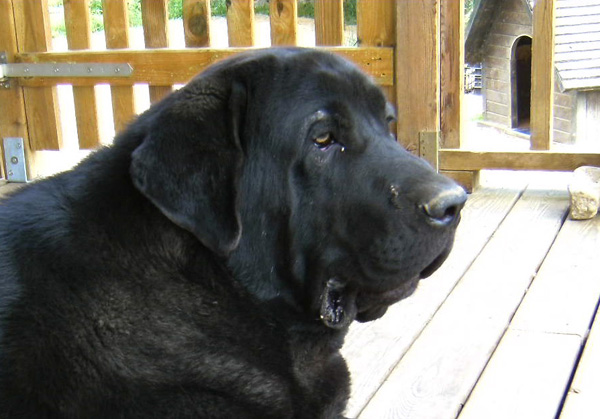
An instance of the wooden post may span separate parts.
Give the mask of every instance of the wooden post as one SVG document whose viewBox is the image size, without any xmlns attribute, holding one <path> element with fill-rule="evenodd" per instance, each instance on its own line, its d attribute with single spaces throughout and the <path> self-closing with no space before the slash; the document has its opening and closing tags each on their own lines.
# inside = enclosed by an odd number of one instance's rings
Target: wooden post
<svg viewBox="0 0 600 419">
<path fill-rule="evenodd" d="M 10 88 L 0 88 L 0 162 L 2 162 L 4 154 L 2 138 L 9 137 L 20 137 L 24 139 L 27 162 L 28 178 L 33 179 L 37 175 L 35 163 L 36 152 L 31 150 L 29 141 L 28 128 L 26 122 L 24 98 L 23 89 L 13 82 Z M 14 56 L 18 51 L 17 46 L 16 31 L 14 19 L 13 0 L 0 0 L 0 50 L 6 53 L 7 62 L 14 62 Z M 2 165 L 6 169 L 4 161 Z"/>
<path fill-rule="evenodd" d="M 230 47 L 248 47 L 254 45 L 255 20 L 254 15 L 254 0 L 233 0 L 228 4 L 227 11 L 227 16 L 228 38 Z"/>
<path fill-rule="evenodd" d="M 94 87 L 73 86 L 73 93 L 76 118 L 76 124 L 80 148 L 85 149 L 96 148 L 100 143 L 100 133 L 98 119 L 98 114 L 96 96 Z M 91 48 L 91 22 L 90 15 L 89 0 L 64 0 L 64 11 L 65 23 L 68 46 L 70 50 L 83 50 Z"/>
<path fill-rule="evenodd" d="M 142 0 L 141 5 L 145 45 L 146 48 L 165 48 L 169 46 L 168 25 L 168 15 L 167 0 Z M 172 86 L 149 86 L 150 101 L 154 103 L 172 91 Z"/>
<path fill-rule="evenodd" d="M 183 0 L 183 19 L 185 39 L 185 43 L 186 47 L 206 47 L 210 46 L 210 21 L 211 17 L 210 4 L 209 0 Z"/>
<path fill-rule="evenodd" d="M 314 4 L 315 24 L 316 45 L 321 46 L 338 46 L 343 45 L 344 37 L 344 27 L 343 0 L 315 0 Z"/>
<path fill-rule="evenodd" d="M 553 132 L 554 75 L 555 70 L 554 57 L 555 0 L 536 0 L 533 12 L 532 70 L 531 103 L 531 149 L 538 150 L 550 150 Z"/>
<path fill-rule="evenodd" d="M 58 150 L 62 148 L 62 134 L 56 87 L 45 87 L 43 88 L 24 88 L 24 95 L 30 144 L 32 150 Z M 18 52 L 43 52 L 51 49 L 51 36 L 47 0 L 37 1 L 13 1 L 13 6 Z"/>
<path fill-rule="evenodd" d="M 439 109 L 439 63 L 440 59 L 439 44 L 439 25 L 440 7 L 439 0 L 397 0 L 396 49 L 396 77 L 398 112 L 398 140 L 411 152 L 419 154 L 419 139 L 422 133 L 439 133 L 440 126 Z"/>
<path fill-rule="evenodd" d="M 463 111 L 462 107 L 464 92 L 464 0 L 454 0 L 450 1 L 441 1 L 440 5 L 441 11 L 441 62 L 440 74 L 441 78 L 441 108 L 440 112 L 441 122 L 441 142 L 444 148 L 460 148 L 463 128 Z"/>
<path fill-rule="evenodd" d="M 357 0 L 357 33 L 358 43 L 360 47 L 374 46 L 377 47 L 385 47 L 394 46 L 396 42 L 395 27 L 396 16 L 394 0 L 380 0 L 375 2 L 368 0 Z M 389 101 L 398 109 L 398 105 L 396 101 L 396 92 L 394 86 L 382 87 Z"/>
<path fill-rule="evenodd" d="M 104 20 L 106 44 L 107 49 L 129 48 L 129 31 L 128 14 L 126 1 L 122 0 L 102 0 Z M 122 131 L 135 115 L 135 100 L 133 86 L 116 86 L 112 85 L 111 89 L 113 112 L 114 117 L 115 133 Z"/>
<path fill-rule="evenodd" d="M 296 0 L 271 0 L 270 5 L 271 44 L 280 46 L 285 45 L 297 45 L 297 4 Z"/>
</svg>

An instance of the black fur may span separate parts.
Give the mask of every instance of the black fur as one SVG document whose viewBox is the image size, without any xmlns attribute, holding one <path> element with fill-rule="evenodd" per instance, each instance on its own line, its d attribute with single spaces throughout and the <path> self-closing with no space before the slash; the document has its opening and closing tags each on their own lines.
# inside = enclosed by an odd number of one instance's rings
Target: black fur
<svg viewBox="0 0 600 419">
<path fill-rule="evenodd" d="M 346 366 L 338 351 L 352 320 L 367 321 L 382 316 L 388 305 L 412 293 L 418 280 L 438 267 L 451 247 L 456 221 L 439 226 L 423 213 L 423 204 L 458 187 L 398 146 L 388 131 L 389 111 L 381 91 L 349 62 L 328 53 L 299 49 L 272 49 L 242 54 L 213 66 L 140 116 L 110 147 L 97 151 L 71 171 L 26 186 L 0 204 L 0 418 L 342 418 L 350 382 Z"/>
</svg>

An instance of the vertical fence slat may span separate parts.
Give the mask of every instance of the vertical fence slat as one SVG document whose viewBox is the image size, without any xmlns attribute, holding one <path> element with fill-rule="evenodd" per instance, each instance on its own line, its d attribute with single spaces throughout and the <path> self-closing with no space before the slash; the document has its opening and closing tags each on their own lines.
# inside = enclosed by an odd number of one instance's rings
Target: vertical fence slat
<svg viewBox="0 0 600 419">
<path fill-rule="evenodd" d="M 447 148 L 460 148 L 462 135 L 463 124 L 462 120 L 463 112 L 462 108 L 464 91 L 464 0 L 454 0 L 452 1 L 441 1 L 441 66 L 440 70 L 441 82 L 441 108 L 440 113 L 441 123 L 440 127 L 442 145 Z"/>
<path fill-rule="evenodd" d="M 142 0 L 141 5 L 142 19 L 144 34 L 145 48 L 164 48 L 169 46 L 168 27 L 168 0 Z M 150 101 L 154 103 L 172 91 L 172 86 L 149 86 Z"/>
<path fill-rule="evenodd" d="M 2 151 L 0 155 L 0 162 L 2 162 L 4 154 L 2 138 L 9 137 L 19 137 L 24 138 L 28 168 L 28 178 L 35 178 L 34 154 L 29 150 L 28 132 L 26 121 L 23 89 L 13 83 L 10 89 L 0 89 L 0 150 Z M 17 52 L 17 43 L 13 7 L 13 0 L 0 0 L 0 50 L 6 53 L 8 62 L 14 62 L 14 56 Z M 2 166 L 6 169 L 6 161 Z"/>
<path fill-rule="evenodd" d="M 56 87 L 30 87 L 24 89 L 24 96 L 30 145 L 33 150 L 59 150 L 62 146 L 62 134 Z M 51 39 L 47 0 L 40 0 L 36 1 L 17 1 L 13 2 L 18 48 L 19 52 L 41 52 L 48 51 L 51 47 Z"/>
<path fill-rule="evenodd" d="M 100 144 L 100 136 L 96 96 L 94 87 L 73 86 L 73 92 L 77 130 L 80 148 L 84 149 L 95 148 Z M 91 49 L 91 24 L 89 4 L 89 0 L 64 0 L 64 6 L 65 26 L 68 46 L 70 50 Z"/>
<path fill-rule="evenodd" d="M 439 24 L 439 0 L 424 0 L 420 1 L 406 0 L 397 0 L 396 51 L 396 74 L 397 100 L 399 108 L 398 117 L 398 139 L 409 151 L 419 153 L 420 149 L 419 144 L 420 139 L 439 132 L 439 38 L 438 34 Z"/>
<path fill-rule="evenodd" d="M 344 27 L 343 0 L 314 0 L 315 27 L 316 45 L 323 46 L 339 46 L 343 44 L 344 38 Z"/>
<path fill-rule="evenodd" d="M 254 0 L 231 0 L 228 6 L 227 11 L 228 38 L 230 47 L 245 47 L 254 45 L 254 33 L 255 29 L 254 10 Z"/>
<path fill-rule="evenodd" d="M 396 42 L 395 35 L 395 20 L 396 16 L 395 7 L 395 0 L 379 0 L 374 2 L 370 0 L 357 0 L 357 36 L 359 45 L 364 47 L 368 46 L 385 47 L 394 46 Z M 383 89 L 389 101 L 397 107 L 396 98 L 396 92 L 394 86 L 382 88 Z"/>
<path fill-rule="evenodd" d="M 129 35 L 128 14 L 127 5 L 125 0 L 102 0 L 105 32 L 106 44 L 107 49 L 129 48 Z M 117 133 L 124 129 L 135 115 L 135 100 L 133 87 L 129 86 L 111 86 L 111 91 L 115 131 Z"/>
<path fill-rule="evenodd" d="M 271 44 L 274 46 L 291 45 L 297 45 L 297 5 L 296 0 L 271 0 L 270 5 Z"/>
<path fill-rule="evenodd" d="M 530 121 L 531 127 L 531 149 L 540 150 L 550 150 L 553 132 L 554 75 L 555 68 L 554 59 L 555 0 L 537 0 L 533 12 L 532 70 L 531 103 Z"/>
<path fill-rule="evenodd" d="M 210 21 L 211 17 L 210 4 L 209 0 L 183 0 L 183 18 L 185 41 L 186 47 L 206 47 L 210 46 Z"/>
</svg>

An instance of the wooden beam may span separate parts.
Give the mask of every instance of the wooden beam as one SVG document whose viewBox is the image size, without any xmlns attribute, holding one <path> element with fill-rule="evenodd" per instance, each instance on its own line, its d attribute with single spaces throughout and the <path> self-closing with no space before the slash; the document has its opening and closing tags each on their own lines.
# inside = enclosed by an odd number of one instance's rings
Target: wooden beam
<svg viewBox="0 0 600 419">
<path fill-rule="evenodd" d="M 395 45 L 396 41 L 395 18 L 396 16 L 394 0 L 379 0 L 375 2 L 368 0 L 357 0 L 357 34 L 359 46 L 371 46 L 386 47 Z"/>
<path fill-rule="evenodd" d="M 183 19 L 185 42 L 186 47 L 208 47 L 210 44 L 210 21 L 211 17 L 210 4 L 209 0 L 183 0 Z"/>
<path fill-rule="evenodd" d="M 271 44 L 280 46 L 297 44 L 297 4 L 296 0 L 271 0 L 270 5 Z"/>
<path fill-rule="evenodd" d="M 395 28 L 395 21 L 396 17 L 394 0 L 381 0 L 374 2 L 367 0 L 357 0 L 357 33 L 358 43 L 360 47 L 393 47 L 396 41 Z M 395 85 L 382 87 L 389 101 L 397 108 L 396 93 Z M 397 132 L 395 125 L 391 131 Z"/>
<path fill-rule="evenodd" d="M 1 165 L 5 168 L 3 144 L 2 138 L 7 137 L 20 137 L 24 139 L 28 173 L 28 178 L 33 179 L 37 175 L 35 163 L 36 152 L 30 149 L 29 137 L 25 109 L 23 89 L 18 86 L 16 82 L 11 82 L 10 89 L 0 88 L 0 159 Z M 4 51 L 8 62 L 13 62 L 17 51 L 17 46 L 16 31 L 14 19 L 13 0 L 0 0 L 0 51 Z M 0 170 L 5 176 L 6 174 L 5 170 Z"/>
<path fill-rule="evenodd" d="M 80 148 L 85 149 L 96 148 L 100 143 L 100 131 L 99 127 L 97 103 L 94 86 L 73 86 L 73 93 L 76 120 L 77 132 Z M 70 50 L 83 50 L 91 48 L 91 29 L 90 4 L 89 0 L 64 0 L 64 12 L 66 31 L 68 46 Z"/>
<path fill-rule="evenodd" d="M 62 132 L 59 113 L 57 92 L 55 87 L 45 87 L 41 88 L 24 88 L 24 94 L 30 145 L 33 150 L 58 150 L 62 148 Z M 14 1 L 13 6 L 18 47 L 18 51 L 37 52 L 47 51 L 51 49 L 51 35 L 47 0 L 38 1 Z"/>
<path fill-rule="evenodd" d="M 163 85 L 184 83 L 211 64 L 237 53 L 250 50 L 252 48 L 202 49 L 167 50 L 165 49 L 155 50 L 74 51 L 70 52 L 23 54 L 15 56 L 18 62 L 34 62 L 45 63 L 49 62 L 76 63 L 94 62 L 99 63 L 129 63 L 134 69 L 132 77 L 110 78 L 45 78 L 41 77 L 33 78 L 19 78 L 18 82 L 24 86 L 51 86 L 63 83 L 78 85 L 92 85 L 102 83 L 109 83 L 113 85 L 127 86 L 137 83 L 147 83 L 151 85 Z M 385 86 L 392 86 L 394 79 L 393 63 L 394 52 L 393 48 L 377 48 L 373 47 L 357 48 L 332 47 L 322 49 L 339 54 L 353 61 L 366 72 L 371 75 L 378 84 Z"/>
<path fill-rule="evenodd" d="M 554 40 L 555 18 L 555 1 L 551 0 L 535 1 L 533 13 L 532 69 L 531 104 L 531 148 L 535 150 L 549 150 L 552 141 L 553 125 L 554 81 Z"/>
<path fill-rule="evenodd" d="M 418 154 L 419 148 L 419 136 L 421 132 L 439 132 L 440 127 L 439 92 L 440 79 L 439 64 L 440 55 L 439 48 L 439 25 L 440 7 L 439 0 L 424 0 L 420 1 L 406 0 L 398 0 L 397 5 L 396 44 L 396 78 L 398 110 L 398 139 L 408 150 Z"/>
<path fill-rule="evenodd" d="M 325 46 L 338 46 L 343 45 L 344 37 L 344 27 L 343 0 L 315 0 L 314 4 L 316 45 Z"/>
<path fill-rule="evenodd" d="M 254 0 L 233 0 L 228 2 L 227 11 L 227 22 L 229 46 L 232 47 L 246 47 L 253 46 L 255 41 L 255 23 Z"/>
<path fill-rule="evenodd" d="M 578 167 L 585 165 L 600 166 L 600 154 L 588 153 L 575 153 L 540 151 L 518 152 L 484 152 L 442 149 L 440 153 L 440 170 L 455 171 L 473 171 L 485 169 L 535 170 L 566 171 L 572 171 Z"/>
<path fill-rule="evenodd" d="M 441 123 L 441 145 L 446 148 L 460 148 L 463 128 L 464 67 L 464 0 L 441 1 L 441 65 L 440 69 L 441 83 L 441 108 L 440 113 Z"/>
<path fill-rule="evenodd" d="M 167 0 L 142 0 L 141 6 L 145 46 L 147 48 L 164 48 L 169 46 L 168 19 L 168 9 Z M 149 89 L 150 100 L 152 103 L 156 102 L 172 91 L 170 84 L 165 86 L 150 86 Z"/>
<path fill-rule="evenodd" d="M 121 49 L 129 47 L 129 28 L 127 4 L 124 0 L 102 0 L 106 45 L 107 49 Z M 133 86 L 121 86 L 111 85 L 111 92 L 115 132 L 118 133 L 125 128 L 135 115 L 135 99 Z"/>
</svg>

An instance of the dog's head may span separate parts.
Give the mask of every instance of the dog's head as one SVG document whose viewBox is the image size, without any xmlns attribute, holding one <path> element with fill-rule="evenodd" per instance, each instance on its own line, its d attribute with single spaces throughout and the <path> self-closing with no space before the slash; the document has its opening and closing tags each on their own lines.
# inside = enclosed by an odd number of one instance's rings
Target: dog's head
<svg viewBox="0 0 600 419">
<path fill-rule="evenodd" d="M 240 282 L 262 301 L 284 303 L 332 328 L 344 328 L 353 320 L 366 321 L 381 317 L 389 305 L 413 293 L 419 279 L 428 276 L 439 267 L 449 253 L 460 212 L 466 198 L 464 191 L 450 180 L 434 172 L 427 163 L 405 151 L 388 131 L 395 115 L 378 87 L 351 63 L 330 53 L 299 49 L 272 49 L 241 54 L 213 66 L 149 111 L 149 128 L 145 139 L 133 154 L 131 172 L 135 186 L 177 225 L 189 231 L 217 255 L 224 257 Z"/>
</svg>

